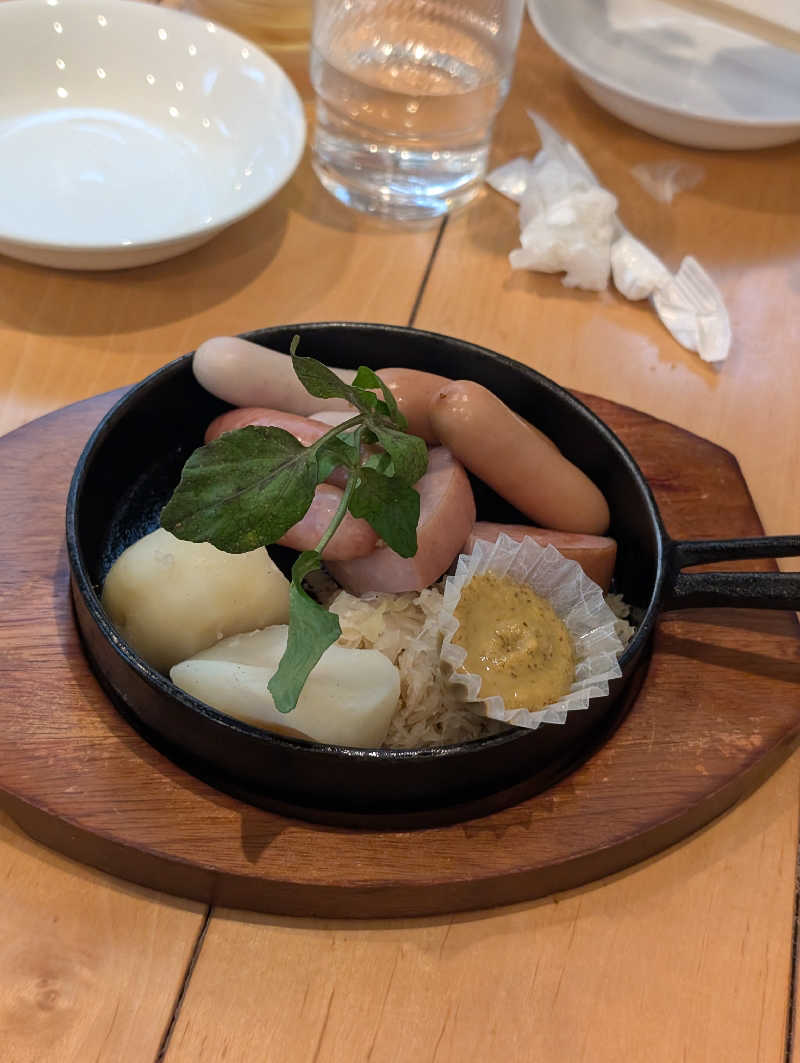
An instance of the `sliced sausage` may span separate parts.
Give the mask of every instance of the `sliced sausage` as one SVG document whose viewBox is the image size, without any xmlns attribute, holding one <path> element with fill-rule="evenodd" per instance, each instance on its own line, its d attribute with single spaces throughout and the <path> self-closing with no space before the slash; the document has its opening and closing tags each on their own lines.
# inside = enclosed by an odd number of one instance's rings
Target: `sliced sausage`
<svg viewBox="0 0 800 1063">
<path fill-rule="evenodd" d="M 609 526 L 609 510 L 603 495 L 587 476 L 566 458 L 537 430 L 525 422 L 487 389 L 472 381 L 455 381 L 439 389 L 434 396 L 430 409 L 431 424 L 438 437 L 467 468 L 530 519 L 540 525 L 564 531 L 601 535 Z"/>
<path fill-rule="evenodd" d="M 380 546 L 369 555 L 353 561 L 329 564 L 329 571 L 341 586 L 356 595 L 372 591 L 398 592 L 420 590 L 434 583 L 447 570 L 468 537 L 475 520 L 475 504 L 469 480 L 463 467 L 445 447 L 436 447 L 430 451 L 428 469 L 415 486 L 420 495 L 420 516 L 417 530 L 418 548 L 415 557 L 404 559 L 386 546 Z"/>
<path fill-rule="evenodd" d="M 462 552 L 470 553 L 479 539 L 493 544 L 502 533 L 519 542 L 528 536 L 541 546 L 553 545 L 565 558 L 578 562 L 588 577 L 605 590 L 609 589 L 616 559 L 617 545 L 615 540 L 607 537 L 556 531 L 527 525 L 491 523 L 478 521 L 474 526 Z"/>
<path fill-rule="evenodd" d="M 208 427 L 205 434 L 205 443 L 210 442 L 226 432 L 233 431 L 251 425 L 256 425 L 282 428 L 296 437 L 304 446 L 308 446 L 326 433 L 330 428 L 311 418 L 264 407 L 245 407 L 229 411 L 215 418 Z"/>
<path fill-rule="evenodd" d="M 314 500 L 303 518 L 297 523 L 278 541 L 279 545 L 286 546 L 299 551 L 315 549 L 335 514 L 343 494 L 341 488 L 328 484 L 321 484 L 316 488 Z M 374 552 L 379 538 L 367 521 L 355 518 L 348 512 L 322 554 L 324 560 L 353 563 L 352 559 L 361 558 Z"/>
<path fill-rule="evenodd" d="M 262 406 L 303 415 L 322 409 L 350 410 L 349 404 L 343 399 L 319 399 L 308 393 L 296 376 L 289 356 L 237 337 L 218 337 L 207 340 L 198 347 L 194 355 L 192 364 L 195 377 L 206 390 L 235 406 L 243 407 Z M 334 368 L 333 372 L 346 382 L 351 383 L 355 375 L 354 371 Z"/>
<path fill-rule="evenodd" d="M 356 410 L 345 410 L 341 411 L 333 410 L 316 410 L 308 416 L 312 419 L 325 424 L 329 427 L 334 427 L 343 423 L 351 417 L 355 415 Z"/>
<path fill-rule="evenodd" d="M 251 425 L 281 428 L 295 436 L 303 446 L 309 446 L 329 431 L 331 426 L 315 419 L 261 407 L 248 407 L 233 410 L 219 416 L 212 421 L 205 433 L 205 443 L 210 442 L 226 432 L 233 431 Z M 342 488 L 346 486 L 348 474 L 343 467 L 333 469 L 326 481 Z M 345 412 L 335 414 L 345 420 L 352 416 Z M 364 447 L 361 452 L 366 455 L 371 448 Z"/>
</svg>

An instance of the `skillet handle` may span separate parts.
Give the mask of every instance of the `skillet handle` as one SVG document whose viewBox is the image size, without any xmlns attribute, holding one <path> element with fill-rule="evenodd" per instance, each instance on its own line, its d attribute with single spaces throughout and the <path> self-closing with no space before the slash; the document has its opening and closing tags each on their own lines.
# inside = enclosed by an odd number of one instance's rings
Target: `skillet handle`
<svg viewBox="0 0 800 1063">
<path fill-rule="evenodd" d="M 687 565 L 705 564 L 725 561 L 800 556 L 800 536 L 777 536 L 747 539 L 680 541 L 670 542 L 667 551 L 667 568 L 662 605 L 664 609 L 722 606 L 733 607 L 800 610 L 800 573 L 782 572 L 710 572 L 684 573 L 680 570 Z"/>
</svg>

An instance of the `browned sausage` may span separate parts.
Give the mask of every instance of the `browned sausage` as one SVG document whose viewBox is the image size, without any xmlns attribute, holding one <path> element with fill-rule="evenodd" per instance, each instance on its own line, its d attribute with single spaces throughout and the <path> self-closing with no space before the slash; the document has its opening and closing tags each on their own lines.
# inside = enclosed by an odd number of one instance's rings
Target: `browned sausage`
<svg viewBox="0 0 800 1063">
<path fill-rule="evenodd" d="M 422 371 L 397 367 L 379 370 L 378 374 L 393 394 L 400 410 L 407 419 L 409 433 L 419 436 L 429 443 L 439 442 L 431 424 L 429 414 L 430 403 L 438 389 L 450 383 L 449 378 Z"/>
<path fill-rule="evenodd" d="M 433 398 L 430 409 L 431 425 L 441 440 L 466 467 L 536 524 L 562 531 L 602 534 L 609 526 L 609 510 L 603 495 L 587 476 L 559 453 L 557 449 L 488 390 L 473 381 L 454 381 L 440 388 Z"/>
<path fill-rule="evenodd" d="M 556 531 L 526 525 L 477 522 L 464 547 L 464 553 L 470 553 L 478 540 L 494 543 L 500 534 L 505 534 L 515 541 L 530 537 L 541 546 L 553 545 L 565 558 L 578 562 L 588 577 L 605 590 L 609 589 L 616 559 L 617 545 L 615 540 L 607 537 Z"/>
</svg>

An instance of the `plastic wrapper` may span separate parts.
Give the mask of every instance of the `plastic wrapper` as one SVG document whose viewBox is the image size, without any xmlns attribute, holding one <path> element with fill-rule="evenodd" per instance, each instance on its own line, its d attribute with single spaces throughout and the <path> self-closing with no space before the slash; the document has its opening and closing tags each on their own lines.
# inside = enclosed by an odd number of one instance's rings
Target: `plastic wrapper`
<svg viewBox="0 0 800 1063">
<path fill-rule="evenodd" d="M 459 556 L 455 574 L 447 578 L 440 620 L 442 668 L 449 674 L 451 683 L 462 688 L 464 698 L 473 711 L 514 726 L 536 729 L 543 723 L 564 724 L 569 712 L 587 710 L 592 698 L 608 695 L 610 681 L 622 675 L 617 658 L 623 647 L 615 629 L 616 617 L 606 603 L 601 588 L 588 579 L 577 562 L 567 560 L 552 546 L 542 547 L 529 538 L 517 543 L 501 534 L 495 544 L 479 541 L 471 554 Z M 576 667 L 573 683 L 568 693 L 543 709 L 506 708 L 501 696 L 480 697 L 481 677 L 461 670 L 467 655 L 464 648 L 451 641 L 460 624 L 454 615 L 463 588 L 477 573 L 489 571 L 527 585 L 550 603 L 569 631 L 575 649 Z"/>
<path fill-rule="evenodd" d="M 655 290 L 671 281 L 672 277 L 664 263 L 643 244 L 626 231 L 611 247 L 611 269 L 615 287 L 629 300 L 636 301 L 650 297 Z"/>
<path fill-rule="evenodd" d="M 508 255 L 512 268 L 564 273 L 563 285 L 597 291 L 605 290 L 610 274 L 618 291 L 629 300 L 650 299 L 659 318 L 680 345 L 699 353 L 705 361 L 720 361 L 727 356 L 731 341 L 730 321 L 721 294 L 700 265 L 691 257 L 685 258 L 674 276 L 657 256 L 626 229 L 617 216 L 617 200 L 610 191 L 603 189 L 578 149 L 562 137 L 543 117 L 528 111 L 541 140 L 541 149 L 532 161 L 516 158 L 487 176 L 491 187 L 519 204 L 520 246 Z M 649 175 L 651 168 L 662 183 L 670 179 L 669 200 L 674 193 L 676 180 L 701 179 L 691 168 L 663 170 L 642 165 L 638 170 Z"/>
<path fill-rule="evenodd" d="M 679 160 L 666 160 L 658 162 L 637 164 L 631 168 L 631 173 L 645 190 L 658 202 L 670 204 L 675 196 L 681 192 L 694 188 L 703 180 L 705 173 L 703 167 L 693 163 L 686 163 Z"/>
<path fill-rule="evenodd" d="M 682 262 L 677 274 L 653 293 L 653 304 L 660 319 L 679 343 L 688 349 L 696 351 L 705 362 L 718 362 L 726 359 L 731 343 L 731 330 L 729 316 L 722 296 L 713 281 L 694 258 L 687 256 Z"/>
</svg>

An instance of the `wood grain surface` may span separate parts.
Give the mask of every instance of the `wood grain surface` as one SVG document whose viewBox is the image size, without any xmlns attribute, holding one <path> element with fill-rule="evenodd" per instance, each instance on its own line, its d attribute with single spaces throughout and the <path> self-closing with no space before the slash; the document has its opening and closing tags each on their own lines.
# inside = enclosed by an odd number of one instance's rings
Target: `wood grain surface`
<svg viewBox="0 0 800 1063">
<path fill-rule="evenodd" d="M 495 911 L 439 918 L 358 923 L 249 916 L 218 909 L 211 923 L 166 1056 L 166 1063 L 239 1060 L 368 1061 L 374 1063 L 452 1063 L 514 1060 L 540 1063 L 673 1063 L 683 1059 L 696 1063 L 782 1061 L 791 942 L 775 915 L 790 906 L 794 888 L 793 847 L 785 842 L 796 831 L 797 761 L 785 767 L 732 814 L 663 857 L 592 888 Z M 764 867 L 784 870 L 762 878 Z"/>
<path fill-rule="evenodd" d="M 204 906 L 188 901 L 172 899 L 114 880 L 64 859 L 23 837 L 6 816 L 0 814 L 0 842 L 3 852 L 0 940 L 0 1055 L 5 1063 L 39 1063 L 46 1060 L 124 1060 L 128 1063 L 152 1063 L 160 1046 L 203 919 Z"/>
<path fill-rule="evenodd" d="M 424 272 L 436 233 L 388 233 L 346 212 L 316 186 L 307 163 L 272 206 L 185 258 L 128 273 L 70 275 L 0 260 L 0 424 L 5 431 L 67 402 L 130 383 L 208 336 L 294 319 L 406 320 L 421 293 L 417 323 L 465 337 L 513 355 L 569 385 L 646 410 L 727 446 L 738 457 L 767 533 L 800 530 L 798 471 L 800 379 L 795 363 L 800 342 L 800 148 L 796 145 L 749 154 L 693 151 L 658 141 L 609 117 L 585 97 L 525 23 L 511 96 L 499 118 L 493 158 L 497 163 L 538 148 L 525 109 L 536 108 L 576 141 L 604 182 L 619 196 L 622 220 L 673 266 L 691 251 L 720 283 L 732 312 L 735 344 L 727 364 L 715 371 L 675 344 L 642 304 L 563 289 L 557 277 L 510 273 L 506 256 L 518 237 L 514 207 L 493 193 L 447 223 L 427 286 Z M 526 1060 L 561 1063 L 653 1060 L 657 1063 L 782 1063 L 791 1049 L 791 971 L 800 758 L 797 754 L 776 776 L 712 828 L 644 867 L 573 895 L 484 915 L 367 926 L 213 913 L 165 1058 L 220 1063 L 391 1060 Z M 2 1063 L 110 1063 L 156 1057 L 154 1030 L 185 981 L 179 964 L 161 981 L 130 960 L 143 950 L 141 923 L 115 919 L 116 973 L 96 988 L 117 1027 L 144 1031 L 125 1045 L 93 1041 L 98 1012 L 86 997 L 63 1014 L 62 1039 L 47 1039 L 52 1017 L 46 1006 L 16 1010 L 27 981 L 4 951 L 0 963 L 0 1042 Z M 0 887 L 5 923 L 27 946 L 52 948 L 49 987 L 68 995 L 86 947 L 96 940 L 94 910 L 130 888 L 51 855 L 8 825 L 0 836 Z M 669 205 L 655 202 L 634 180 L 631 166 L 654 161 L 699 164 L 705 180 Z M 160 920 L 157 952 L 184 955 L 184 928 Z M 278 55 L 309 101 L 305 53 Z M 143 974 L 135 992 L 122 992 L 128 963 Z M 79 899 L 62 884 L 81 871 Z M 76 931 L 53 938 L 48 918 Z M 27 844 L 32 859 L 20 865 L 16 852 Z M 171 910 L 175 902 L 164 896 L 154 903 Z M 19 651 L 3 644 L 3 661 Z"/>
</svg>

